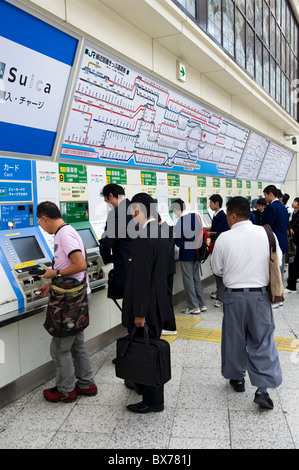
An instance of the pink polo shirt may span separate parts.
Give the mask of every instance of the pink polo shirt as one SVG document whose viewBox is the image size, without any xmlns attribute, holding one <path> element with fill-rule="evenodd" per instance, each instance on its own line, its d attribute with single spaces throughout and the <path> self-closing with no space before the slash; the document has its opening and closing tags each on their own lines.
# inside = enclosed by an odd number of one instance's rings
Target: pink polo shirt
<svg viewBox="0 0 299 470">
<path fill-rule="evenodd" d="M 85 248 L 82 240 L 80 236 L 77 232 L 72 226 L 67 224 L 61 227 L 56 233 L 54 239 L 54 269 L 62 270 L 68 267 L 72 264 L 69 257 L 72 253 L 77 251 L 81 251 L 85 259 Z M 84 271 L 77 273 L 70 276 L 80 281 L 82 281 L 86 272 Z M 87 280 L 88 287 L 87 291 L 88 295 L 91 292 L 88 281 L 88 275 Z"/>
</svg>

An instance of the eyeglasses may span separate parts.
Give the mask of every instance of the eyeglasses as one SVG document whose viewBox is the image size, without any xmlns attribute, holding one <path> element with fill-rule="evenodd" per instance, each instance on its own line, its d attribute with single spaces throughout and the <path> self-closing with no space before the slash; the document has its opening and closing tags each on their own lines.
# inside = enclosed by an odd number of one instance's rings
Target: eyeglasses
<svg viewBox="0 0 299 470">
<path fill-rule="evenodd" d="M 39 225 L 40 220 L 44 217 L 43 216 L 41 217 L 37 220 L 37 224 Z"/>
</svg>

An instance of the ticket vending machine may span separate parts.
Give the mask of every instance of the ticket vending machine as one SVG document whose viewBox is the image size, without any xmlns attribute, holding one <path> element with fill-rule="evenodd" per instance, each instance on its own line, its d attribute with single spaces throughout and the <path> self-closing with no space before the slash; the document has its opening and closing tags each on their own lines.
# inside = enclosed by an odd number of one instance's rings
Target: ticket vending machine
<svg viewBox="0 0 299 470">
<path fill-rule="evenodd" d="M 79 201 L 75 202 L 71 201 L 72 202 L 60 202 L 60 208 L 62 217 L 66 223 L 72 225 L 82 238 L 86 250 L 87 258 L 87 273 L 91 290 L 105 285 L 107 281 L 105 273 L 103 269 L 103 262 L 99 252 L 99 248 L 98 239 L 89 219 L 88 201 Z"/>
<path fill-rule="evenodd" d="M 41 285 L 46 281 L 35 274 L 29 273 L 33 268 L 45 266 L 51 267 L 52 255 L 44 238 L 38 228 L 29 226 L 0 231 L 0 252 L 3 287 L 0 291 L 0 315 L 7 314 L 15 315 L 25 313 L 47 304 L 48 299 L 39 297 L 38 292 Z"/>
<path fill-rule="evenodd" d="M 47 304 L 48 299 L 39 297 L 36 293 L 45 281 L 35 274 L 30 273 L 32 268 L 45 265 L 51 267 L 52 254 L 45 239 L 38 226 L 35 215 L 37 199 L 35 179 L 36 167 L 36 161 L 13 159 L 1 156 L 0 161 L 0 277 L 1 281 L 0 298 L 0 318 L 1 322 L 8 318 L 34 310 Z"/>
</svg>

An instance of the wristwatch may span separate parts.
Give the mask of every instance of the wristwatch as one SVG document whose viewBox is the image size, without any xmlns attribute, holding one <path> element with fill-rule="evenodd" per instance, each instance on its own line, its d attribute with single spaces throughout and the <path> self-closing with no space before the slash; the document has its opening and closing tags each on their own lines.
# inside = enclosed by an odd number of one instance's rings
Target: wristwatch
<svg viewBox="0 0 299 470">
<path fill-rule="evenodd" d="M 62 277 L 61 273 L 60 275 L 60 270 L 56 270 L 56 277 Z"/>
</svg>

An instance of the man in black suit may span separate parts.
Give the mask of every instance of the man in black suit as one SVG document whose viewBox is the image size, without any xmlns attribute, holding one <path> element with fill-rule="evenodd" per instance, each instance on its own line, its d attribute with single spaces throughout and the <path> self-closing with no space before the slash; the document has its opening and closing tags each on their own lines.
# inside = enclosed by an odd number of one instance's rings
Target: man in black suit
<svg viewBox="0 0 299 470">
<path fill-rule="evenodd" d="M 108 214 L 105 230 L 100 241 L 100 251 L 104 264 L 113 263 L 114 267 L 115 285 L 119 295 L 117 298 L 122 298 L 126 280 L 128 276 L 128 272 L 130 261 L 132 256 L 133 240 L 128 233 L 128 227 L 132 219 L 129 207 L 131 202 L 125 196 L 125 192 L 122 186 L 115 184 L 107 184 L 103 189 L 101 193 L 105 201 L 112 209 Z"/>
<path fill-rule="evenodd" d="M 211 236 L 211 241 L 215 242 L 218 236 L 223 232 L 229 230 L 229 228 L 226 217 L 226 214 L 222 208 L 223 202 L 221 195 L 217 194 L 213 194 L 209 199 L 210 203 L 209 203 L 211 210 L 215 212 L 212 223 L 210 231 L 217 234 Z M 221 276 L 215 276 L 216 284 L 216 292 L 211 293 L 211 297 L 216 299 L 214 306 L 217 307 L 222 307 L 223 303 L 224 293 L 224 287 Z"/>
<path fill-rule="evenodd" d="M 155 339 L 160 338 L 163 324 L 171 319 L 167 293 L 167 279 L 170 247 L 168 238 L 164 237 L 158 224 L 158 216 L 155 202 L 152 197 L 145 193 L 139 193 L 134 196 L 131 202 L 131 210 L 134 221 L 139 228 L 139 236 L 134 240 L 133 257 L 124 293 L 122 322 L 130 334 L 134 326 L 138 327 L 138 334 L 143 335 L 143 328 L 146 322 Z M 140 413 L 158 412 L 164 410 L 164 386 L 158 387 L 142 386 L 143 400 L 139 403 L 127 405 L 127 409 L 133 412 Z"/>
</svg>

